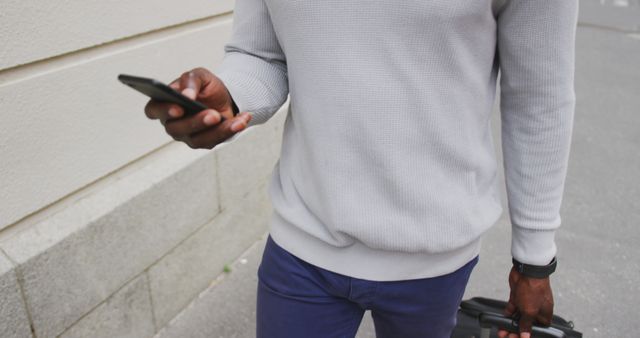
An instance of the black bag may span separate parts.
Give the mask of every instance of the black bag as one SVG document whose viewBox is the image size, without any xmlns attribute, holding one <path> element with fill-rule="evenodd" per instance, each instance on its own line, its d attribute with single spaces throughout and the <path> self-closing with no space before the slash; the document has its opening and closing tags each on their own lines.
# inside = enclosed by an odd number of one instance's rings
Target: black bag
<svg viewBox="0 0 640 338">
<path fill-rule="evenodd" d="M 497 334 L 498 328 L 504 328 L 511 332 L 518 332 L 518 323 L 511 318 L 506 317 L 502 315 L 507 303 L 503 301 L 479 297 L 475 297 L 461 303 L 457 316 L 457 324 L 453 331 L 452 338 L 497 338 Z M 531 338 L 543 337 L 562 338 L 582 338 L 582 333 L 575 331 L 573 323 L 558 316 L 554 315 L 550 327 L 533 326 Z"/>
</svg>

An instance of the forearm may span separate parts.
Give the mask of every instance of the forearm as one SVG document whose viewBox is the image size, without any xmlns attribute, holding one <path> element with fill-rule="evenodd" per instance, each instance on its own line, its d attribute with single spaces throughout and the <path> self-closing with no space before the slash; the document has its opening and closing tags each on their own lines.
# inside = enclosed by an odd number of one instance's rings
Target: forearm
<svg viewBox="0 0 640 338">
<path fill-rule="evenodd" d="M 264 123 L 271 117 L 286 100 L 288 93 L 288 85 L 286 59 L 277 39 L 266 5 L 263 0 L 244 0 L 236 2 L 234 13 L 233 34 L 231 40 L 225 46 L 225 55 L 223 61 L 215 71 L 216 75 L 223 81 L 240 112 L 249 112 L 253 115 L 249 125 Z"/>
<path fill-rule="evenodd" d="M 578 0 L 547 0 L 539 1 L 509 0 L 499 14 L 498 25 L 499 56 L 501 72 L 501 109 L 503 154 L 510 215 L 513 227 L 512 255 L 525 264 L 546 265 L 556 253 L 554 233 L 561 223 L 559 214 L 567 169 L 575 105 L 574 79 L 575 37 L 578 4 Z"/>
</svg>

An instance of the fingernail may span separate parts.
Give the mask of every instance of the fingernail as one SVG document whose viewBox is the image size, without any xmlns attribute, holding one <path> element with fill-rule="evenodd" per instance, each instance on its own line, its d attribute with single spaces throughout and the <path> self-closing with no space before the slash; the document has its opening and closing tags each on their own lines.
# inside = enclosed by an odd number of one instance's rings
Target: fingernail
<svg viewBox="0 0 640 338">
<path fill-rule="evenodd" d="M 245 124 L 248 124 L 251 119 L 251 115 L 247 112 L 248 113 L 244 113 L 238 116 L 238 119 L 244 121 Z"/>
<path fill-rule="evenodd" d="M 242 129 L 244 124 L 244 121 L 240 120 L 237 120 L 233 122 L 231 126 L 231 130 L 234 132 L 236 132 Z"/>
<path fill-rule="evenodd" d="M 168 114 L 172 117 L 179 117 L 180 115 L 179 110 L 173 107 L 169 109 Z"/>
<path fill-rule="evenodd" d="M 219 114 L 216 112 L 210 112 L 204 117 L 203 121 L 205 125 L 212 125 L 216 124 L 219 120 Z"/>
<path fill-rule="evenodd" d="M 192 99 L 195 99 L 196 94 L 194 90 L 191 88 L 187 88 L 182 91 L 182 94 Z"/>
<path fill-rule="evenodd" d="M 530 338 L 531 334 L 528 332 L 522 332 L 520 335 L 521 338 Z"/>
</svg>

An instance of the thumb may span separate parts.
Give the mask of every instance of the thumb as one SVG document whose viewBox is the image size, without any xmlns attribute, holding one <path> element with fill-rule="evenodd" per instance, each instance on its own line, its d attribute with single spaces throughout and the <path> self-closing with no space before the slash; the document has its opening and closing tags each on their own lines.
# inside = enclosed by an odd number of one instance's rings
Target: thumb
<svg viewBox="0 0 640 338">
<path fill-rule="evenodd" d="M 507 303 L 503 312 L 503 314 L 507 317 L 512 317 L 516 312 L 517 308 L 514 303 L 513 301 L 514 297 L 514 293 L 515 292 L 511 291 L 509 299 Z M 499 329 L 497 333 L 498 337 L 501 338 L 505 338 L 509 335 L 508 331 L 503 329 Z"/>
<path fill-rule="evenodd" d="M 183 73 L 180 78 L 180 88 L 182 88 L 182 94 L 191 99 L 195 100 L 203 85 L 203 83 L 206 77 L 206 71 L 203 69 L 197 68 L 190 71 Z"/>
</svg>

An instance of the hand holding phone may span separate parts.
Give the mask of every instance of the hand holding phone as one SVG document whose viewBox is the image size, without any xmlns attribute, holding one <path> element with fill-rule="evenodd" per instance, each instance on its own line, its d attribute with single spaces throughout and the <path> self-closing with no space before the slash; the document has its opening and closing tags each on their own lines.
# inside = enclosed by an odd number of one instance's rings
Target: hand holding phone
<svg viewBox="0 0 640 338">
<path fill-rule="evenodd" d="M 161 82 L 154 79 L 146 78 L 123 74 L 120 74 L 117 79 L 124 84 L 148 96 L 152 99 L 157 101 L 177 104 L 183 109 L 186 116 L 191 116 L 196 114 L 201 111 L 209 109 L 201 103 L 185 96 L 173 88 Z"/>
<path fill-rule="evenodd" d="M 246 128 L 251 118 L 250 114 L 246 112 L 234 115 L 232 98 L 223 82 L 213 74 L 204 68 L 196 68 L 183 74 L 167 86 L 155 80 L 127 75 L 120 75 L 119 80 L 151 98 L 145 108 L 146 115 L 151 119 L 158 119 L 164 126 L 167 133 L 177 140 L 182 141 L 193 148 L 203 148 L 210 149 L 232 137 L 236 133 Z"/>
</svg>

